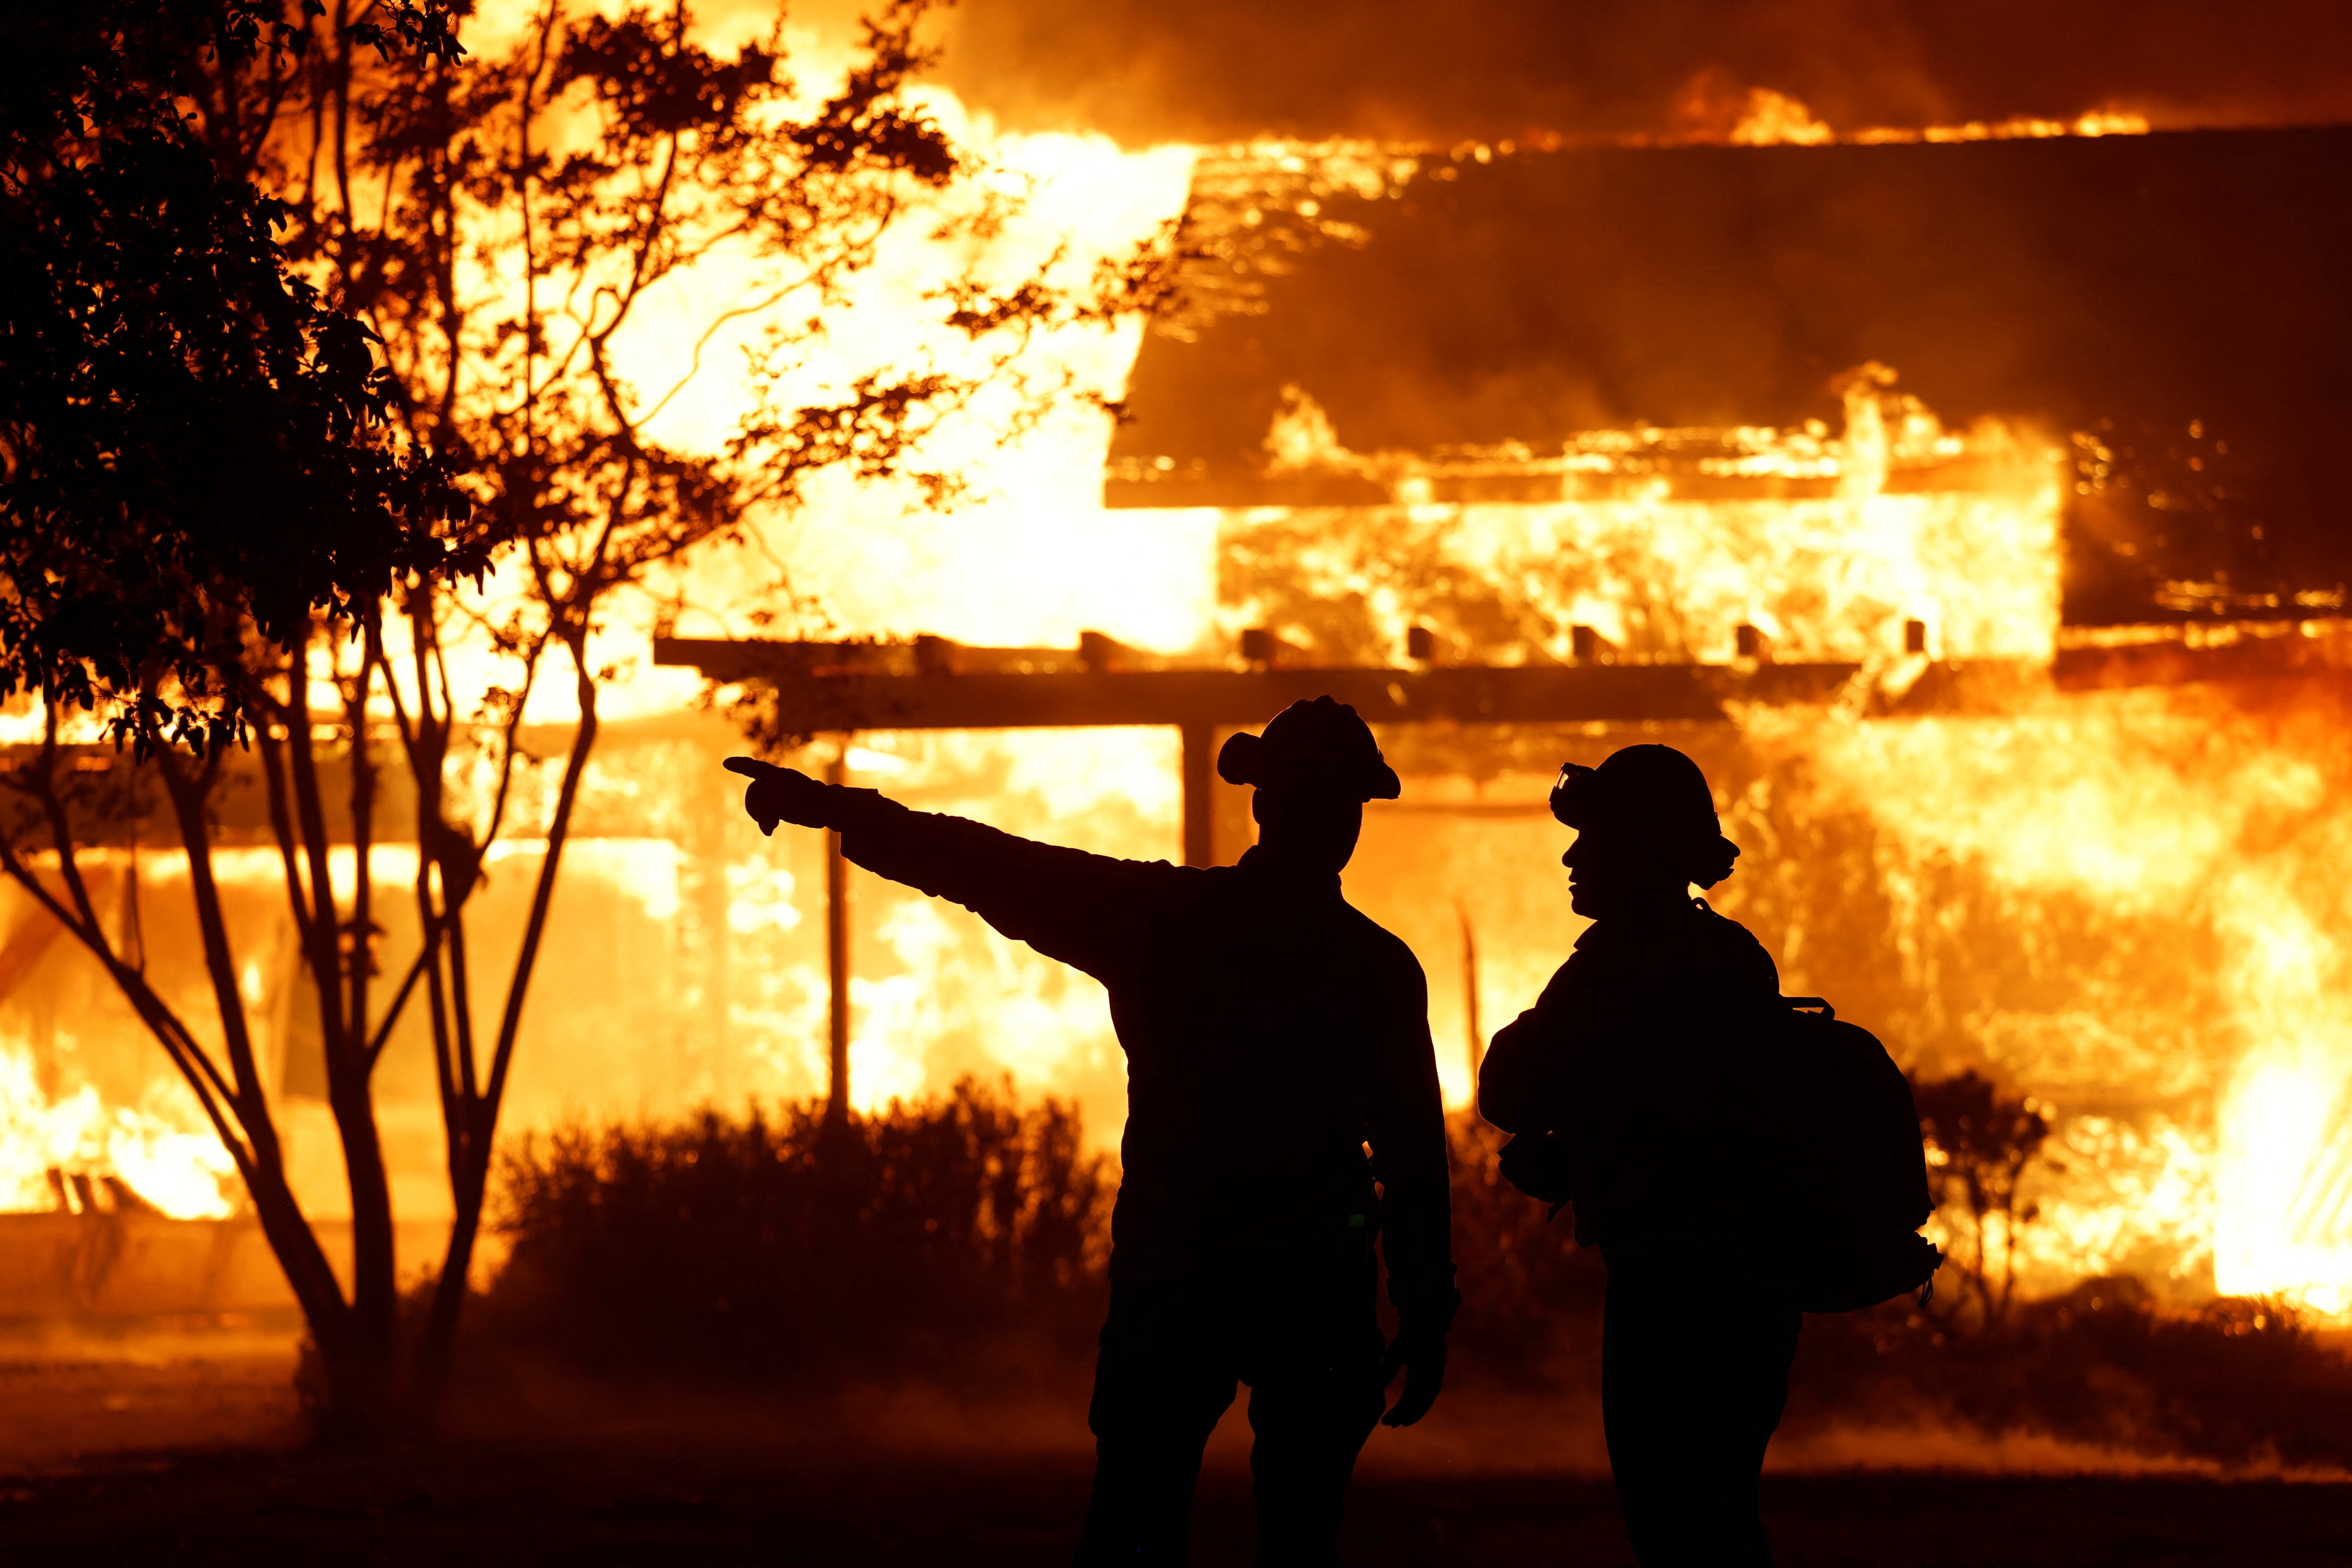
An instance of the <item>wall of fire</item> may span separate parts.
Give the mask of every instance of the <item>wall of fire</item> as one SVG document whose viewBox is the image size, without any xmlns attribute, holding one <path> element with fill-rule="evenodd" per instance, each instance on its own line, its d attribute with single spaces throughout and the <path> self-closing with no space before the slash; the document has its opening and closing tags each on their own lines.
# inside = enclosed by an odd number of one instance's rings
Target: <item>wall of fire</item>
<svg viewBox="0 0 2352 1568">
<path fill-rule="evenodd" d="M 1467 223 L 1460 201 L 1493 160 L 1382 171 L 1205 167 L 1195 206 L 1230 220 L 1221 308 L 1142 350 L 1133 426 L 1093 428 L 1063 462 L 1108 472 L 1112 510 L 1059 493 L 1018 510 L 1021 571 L 1039 580 L 1036 641 L 1070 641 L 1073 616 L 1214 654 L 1241 625 L 1266 625 L 1329 662 L 1394 661 L 1410 625 L 1438 628 L 1444 657 L 1505 662 L 1571 658 L 1570 626 L 1601 626 L 1623 658 L 1733 659 L 1738 624 L 1762 628 L 1766 656 L 1857 658 L 1878 687 L 1916 679 L 1926 657 L 2042 662 L 2110 622 L 2179 623 L 2183 597 L 2243 616 L 2321 616 L 2342 607 L 2315 523 L 2333 494 L 2240 422 L 2223 434 L 2159 398 L 2098 413 L 2099 385 L 2019 368 L 1938 379 L 1932 331 L 1913 331 L 1899 384 L 1862 370 L 1886 352 L 1821 300 L 1817 271 L 1783 280 L 1844 336 L 1818 353 L 1781 332 L 1725 331 L 1749 379 L 1706 377 L 1727 353 L 1671 355 L 1685 380 L 1612 381 L 1611 353 L 1543 312 L 1456 299 L 1419 263 L 1381 275 L 1381 330 L 1363 329 L 1364 271 L 1385 255 L 1509 240 L 1510 184 L 1557 190 L 1560 169 L 1505 168 Z M 1867 719 L 1859 702 L 1737 713 L 1731 725 L 1641 728 L 1701 758 L 1745 858 L 1716 901 L 1766 940 L 1790 994 L 1825 993 L 1922 1071 L 1979 1068 L 2038 1097 L 2060 1129 L 2023 1243 L 2027 1289 L 2130 1271 L 2169 1291 L 2301 1289 L 2323 1308 L 2352 1307 L 2352 950 L 2341 868 L 2352 864 L 2352 785 L 2338 685 L 2302 682 L 2023 696 L 2004 714 Z M 814 834 L 756 835 L 715 764 L 736 742 L 721 720 L 671 717 L 617 726 L 603 745 L 526 1023 L 506 1125 L 510 1131 L 823 1092 L 825 1036 L 822 847 Z M 1528 1003 L 1576 935 L 1541 792 L 1561 760 L 1597 761 L 1634 729 L 1430 727 L 1385 731 L 1407 795 L 1372 813 L 1349 894 L 1422 955 L 1448 1100 L 1465 1104 L 1483 1037 Z M 174 1215 L 229 1215 L 237 1200 L 163 1061 L 92 965 L 9 904 L 0 997 L 0 1211 L 107 1210 L 110 1184 Z M 1074 1098 L 1106 1143 L 1123 1117 L 1124 1076 L 1099 990 L 950 909 L 858 875 L 852 879 L 853 1098 L 865 1107 L 977 1074 Z M 1115 854 L 1174 857 L 1181 821 L 1172 731 L 867 734 L 811 749 L 912 804 Z M 298 1185 L 315 1214 L 333 1215 L 341 1180 L 301 1009 L 302 976 L 257 852 L 232 868 L 249 998 L 269 1027 Z M 886 630 L 1009 640 L 1003 581 L 982 605 L 955 578 L 971 522 L 894 525 L 903 569 L 884 595 L 843 537 L 813 585 Z M 397 1037 L 380 1071 L 402 1213 L 427 1228 L 446 1207 L 428 1058 L 419 1039 Z M 2234 439 L 2277 503 L 2206 493 L 2182 528 L 2159 534 L 2174 494 L 2122 463 L 2099 418 L 2180 428 L 2165 464 Z M 145 854 L 135 878 L 151 964 L 194 1002 L 202 983 L 169 855 Z M 1522 348 L 1538 328 L 1581 345 L 1581 372 L 1470 372 L 1499 333 Z M 493 865 L 488 925 L 513 931 L 536 848 L 522 843 Z M 2194 542 L 2258 513 L 2287 544 L 2195 559 Z M 1651 168 L 1747 192 L 1733 157 L 1811 157 L 1790 148 Z M 1246 811 L 1220 799 L 1221 856 L 1246 842 Z M 1412 216 L 1402 193 L 1432 194 L 1390 252 L 1365 236 Z M 1906 658 L 1901 624 L 1932 627 L 1928 653 Z M 1252 177 L 1287 204 L 1234 205 Z M 117 900 L 132 885 L 128 853 L 110 868 Z M 1696 291 L 1686 319 L 1725 320 Z"/>
</svg>

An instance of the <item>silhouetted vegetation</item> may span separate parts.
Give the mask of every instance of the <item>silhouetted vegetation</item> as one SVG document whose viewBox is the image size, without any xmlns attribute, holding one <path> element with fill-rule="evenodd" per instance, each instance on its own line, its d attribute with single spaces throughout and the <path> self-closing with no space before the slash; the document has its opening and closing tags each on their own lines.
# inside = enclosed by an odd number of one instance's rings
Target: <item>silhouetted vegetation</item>
<svg viewBox="0 0 2352 1568">
<path fill-rule="evenodd" d="M 1079 1355 L 1089 1346 L 1103 1309 L 1110 1180 L 1109 1162 L 1083 1149 L 1076 1113 L 1052 1100 L 1027 1106 L 968 1079 L 946 1097 L 857 1119 L 828 1134 L 820 1101 L 729 1120 L 709 1111 L 688 1121 L 571 1131 L 522 1141 L 506 1159 L 499 1224 L 513 1244 L 509 1260 L 484 1305 L 483 1335 L 495 1344 L 532 1346 L 589 1373 L 823 1384 L 864 1377 L 952 1373 L 973 1342 L 1015 1333 Z"/>
<path fill-rule="evenodd" d="M 1953 1220 L 1958 1247 L 1947 1252 L 1946 1288 L 1967 1291 L 1985 1323 L 1997 1325 L 2006 1318 L 2014 1297 L 2016 1241 L 2020 1228 L 2038 1217 L 2038 1206 L 2020 1198 L 2020 1184 L 2024 1173 L 2041 1158 L 2052 1131 L 2048 1118 L 2032 1098 L 2009 1094 L 1972 1068 L 1942 1079 L 1914 1078 L 1914 1092 L 1922 1129 L 1929 1145 L 1928 1185 L 1939 1210 Z"/>
<path fill-rule="evenodd" d="M 2319 1336 L 2295 1308 L 2273 1300 L 2221 1297 L 2188 1312 L 2158 1305 L 2138 1281 L 2126 1278 L 2088 1280 L 2063 1297 L 2016 1302 L 2005 1322 L 1970 1333 L 1898 1301 L 1865 1313 L 1809 1319 L 1792 1384 L 1791 1426 L 1858 1417 L 1885 1423 L 1949 1423 L 1990 1432 L 2030 1432 L 2085 1443 L 2237 1462 L 2272 1458 L 2292 1465 L 2352 1463 L 2352 1357 Z"/>
<path fill-rule="evenodd" d="M 118 738 L 207 744 L 244 734 L 251 696 L 236 650 L 243 624 L 281 647 L 304 640 L 316 616 L 332 628 L 377 624 L 377 604 L 396 580 L 482 571 L 491 536 L 460 528 L 471 509 L 445 451 L 398 434 L 399 386 L 376 356 L 377 330 L 290 265 L 281 239 L 295 208 L 259 181 L 278 113 L 319 62 L 311 16 L 278 0 L 84 0 L 0 10 L 0 695 L 37 692 L 57 709 L 97 710 Z M 342 49 L 369 51 L 399 70 L 438 70 L 460 57 L 452 0 L 384 0 L 342 27 Z"/>
<path fill-rule="evenodd" d="M 581 1131 L 524 1142 L 508 1161 L 499 1222 L 514 1248 L 481 1316 L 487 1345 L 530 1349 L 589 1374 L 816 1387 L 917 1376 L 966 1381 L 984 1345 L 1016 1341 L 1085 1366 L 1102 1307 L 1111 1167 L 1085 1151 L 1076 1113 L 1052 1100 L 1024 1108 L 1005 1093 L 966 1081 L 949 1096 L 858 1120 L 828 1147 L 819 1101 L 748 1116 Z M 2063 1297 L 2018 1300 L 1997 1321 L 1964 1304 L 1925 1312 L 1906 1300 L 1864 1313 L 1808 1318 L 1795 1374 L 1790 1431 L 1842 1424 L 1947 1426 L 2233 1461 L 2352 1463 L 2352 1360 L 2288 1305 L 2226 1297 L 2184 1311 L 2125 1279 L 2089 1280 Z M 1453 1336 L 1463 1391 L 1488 1382 L 1585 1397 L 1597 1388 L 1602 1261 L 1494 1172 L 1501 1135 L 1469 1115 L 1452 1120 L 1455 1247 L 1465 1302 Z"/>
<path fill-rule="evenodd" d="M 1502 1178 L 1496 1158 L 1507 1136 L 1470 1113 L 1458 1113 L 1450 1119 L 1454 1257 L 1464 1301 L 1451 1338 L 1465 1363 L 1507 1370 L 1513 1376 L 1598 1388 L 1598 1331 L 1607 1275 L 1599 1252 L 1575 1245 L 1570 1212 L 1547 1224 L 1547 1205 L 1526 1196 Z M 1563 1334 L 1562 1324 L 1571 1321 L 1579 1326 L 1573 1334 Z"/>
<path fill-rule="evenodd" d="M 923 109 L 925 0 L 882 0 L 835 82 L 787 71 L 781 10 L 764 37 L 714 53 L 688 7 L 555 1 L 488 20 L 461 0 L 98 0 L 0 7 L 0 694 L 39 698 L 42 744 L 0 778 L 0 871 L 97 959 L 173 1064 L 229 1153 L 312 1335 L 326 1431 L 358 1443 L 431 1424 L 446 1393 L 503 1099 L 599 725 L 598 693 L 636 665 L 590 642 L 629 623 L 619 609 L 678 566 L 803 505 L 818 479 L 899 486 L 919 507 L 958 489 L 932 440 L 950 419 L 1003 437 L 1085 390 L 1024 358 L 1037 334 L 1153 309 L 1164 292 L 1159 240 L 1091 270 L 1063 247 L 1010 271 L 967 247 L 943 252 L 928 310 L 890 305 L 891 331 L 836 331 L 863 308 L 852 285 L 902 233 L 998 237 L 1023 200 Z M 257 784 L 285 871 L 286 913 L 351 1194 L 351 1269 L 341 1279 L 292 1190 L 251 976 L 276 960 L 229 921 L 213 859 L 237 793 Z M 404 1326 L 375 1068 L 397 1027 L 421 1016 L 432 1039 L 454 1217 L 431 1311 Z M 151 974 L 132 889 L 120 916 L 93 850 L 131 838 L 161 805 L 189 872 L 215 1019 L 186 1016 Z M 481 964 L 476 898 L 500 840 L 544 846 L 513 959 Z M 736 420 L 671 442 L 653 430 L 724 329 L 750 353 Z M 698 347 L 666 385 L 640 389 L 630 343 L 677 332 Z M 138 746 L 120 758 L 75 749 L 84 709 Z M 551 688 L 567 739 L 550 748 L 519 741 Z M 426 872 L 383 881 L 374 844 L 415 843 Z"/>
</svg>

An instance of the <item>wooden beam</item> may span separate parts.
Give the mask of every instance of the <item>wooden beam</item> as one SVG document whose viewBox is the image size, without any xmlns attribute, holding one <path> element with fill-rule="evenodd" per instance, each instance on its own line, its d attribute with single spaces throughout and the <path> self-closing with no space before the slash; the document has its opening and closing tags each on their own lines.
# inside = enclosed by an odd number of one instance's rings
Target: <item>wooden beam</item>
<svg viewBox="0 0 2352 1568">
<path fill-rule="evenodd" d="M 697 667 L 716 681 L 768 683 L 776 690 L 778 723 L 788 732 L 811 733 L 860 729 L 1016 728 L 1171 724 L 1197 728 L 1258 726 L 1293 701 L 1327 695 L 1351 705 L 1370 722 L 1722 721 L 1727 702 L 1825 700 L 1860 669 L 1857 664 L 1760 665 L 1749 669 L 1691 664 L 1402 668 L 1086 669 L 1065 651 L 1056 666 L 1032 659 L 1029 673 L 1006 669 L 1000 658 L 981 668 L 875 672 L 870 665 L 818 663 L 806 644 L 657 638 L 656 663 Z M 984 650 L 996 655 L 1055 650 Z"/>
</svg>

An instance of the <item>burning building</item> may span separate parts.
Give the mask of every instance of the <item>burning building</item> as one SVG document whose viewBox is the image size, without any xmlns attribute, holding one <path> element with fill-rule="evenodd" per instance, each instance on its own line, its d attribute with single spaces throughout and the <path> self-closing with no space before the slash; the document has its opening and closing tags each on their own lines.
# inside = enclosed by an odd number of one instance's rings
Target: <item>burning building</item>
<svg viewBox="0 0 2352 1568">
<path fill-rule="evenodd" d="M 1755 853 L 1722 900 L 1779 952 L 1790 989 L 1850 994 L 1915 1068 L 1984 1069 L 2047 1102 L 2062 1131 L 2022 1251 L 2045 1278 L 2126 1270 L 2189 1289 L 2300 1291 L 2334 1310 L 2347 1306 L 2342 1132 L 2347 1072 L 2329 997 L 2342 983 L 2339 721 L 2344 480 L 2326 454 L 2345 412 L 2342 132 L 2141 136 L 2089 124 L 1864 137 L 1870 144 L 1449 150 L 1412 160 L 1309 146 L 1204 159 L 1194 186 L 1209 260 L 1194 318 L 1146 344 L 1106 485 L 1112 505 L 1219 509 L 1222 611 L 1348 663 L 1398 654 L 1413 627 L 1446 658 L 1515 664 L 1854 662 L 1852 684 L 1821 706 L 1754 704 L 1683 742 L 1707 760 Z M 1532 842 L 1518 870 L 1462 856 L 1411 862 L 1396 907 L 1426 910 L 1453 863 L 1465 945 L 1512 983 L 1464 1001 L 1465 1018 L 1520 1005 L 1565 925 L 1477 904 L 1542 863 Z M 1534 799 L 1548 751 L 1609 750 L 1620 731 L 1581 741 L 1503 727 L 1402 742 L 1423 773 L 1454 773 L 1473 810 Z M 1827 128 L 1758 124 L 1750 140 L 1822 142 Z"/>
<path fill-rule="evenodd" d="M 1983 134 L 1768 147 L 1244 145 L 1192 159 L 1186 305 L 1129 351 L 1128 420 L 1055 427 L 1005 464 L 999 503 L 946 523 L 816 526 L 793 545 L 843 630 L 898 639 L 887 647 L 673 646 L 667 656 L 774 692 L 780 730 L 819 732 L 805 756 L 920 805 L 1118 854 L 1231 858 L 1248 818 L 1198 759 L 1301 683 L 1350 693 L 1408 780 L 1402 802 L 1373 808 L 1349 895 L 1414 945 L 1429 973 L 1448 1100 L 1467 1103 L 1484 1037 L 1529 1002 L 1574 935 L 1544 781 L 1639 735 L 1672 739 L 1706 764 L 1745 859 L 1720 900 L 1780 956 L 1787 991 L 1828 994 L 1921 1072 L 1978 1068 L 2033 1097 L 2058 1130 L 2013 1235 L 2029 1289 L 2126 1271 L 2176 1293 L 2289 1291 L 2329 1311 L 2352 1308 L 2352 984 L 2340 869 L 2352 862 L 2341 681 L 2345 474 L 2327 454 L 2347 412 L 2346 132 L 2044 136 Z M 819 836 L 752 833 L 714 764 L 739 739 L 720 718 L 676 710 L 693 686 L 654 668 L 602 748 L 518 1061 L 509 1127 L 824 1089 L 843 1066 L 854 1105 L 936 1090 L 968 1072 L 1076 1098 L 1106 1142 L 1123 1115 L 1123 1075 L 1098 990 L 950 909 L 828 866 Z M 0 1203 L 65 1236 L 84 1213 L 235 1219 L 237 1196 L 101 976 L 15 905 L 0 976 Z M 269 866 L 253 851 L 250 1002 L 267 1016 L 298 1178 L 331 1212 L 333 1152 L 299 1022 L 299 955 L 263 941 Z M 394 1037 L 383 1070 L 404 1213 L 433 1222 L 439 1138 L 422 1044 Z M 160 972 L 195 964 L 168 910 L 173 865 L 130 837 L 110 853 Z M 1179 711 L 1168 692 L 1206 681 L 1226 695 Z"/>
</svg>

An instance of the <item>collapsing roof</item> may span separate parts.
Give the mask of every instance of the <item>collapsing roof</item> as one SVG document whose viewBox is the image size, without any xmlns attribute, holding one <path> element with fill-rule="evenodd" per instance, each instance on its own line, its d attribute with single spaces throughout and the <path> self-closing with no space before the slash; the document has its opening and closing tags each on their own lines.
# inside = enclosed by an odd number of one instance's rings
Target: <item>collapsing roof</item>
<svg viewBox="0 0 2352 1568">
<path fill-rule="evenodd" d="M 2067 620 L 2141 621 L 2203 607 L 2233 615 L 2336 609 L 2352 567 L 2352 468 L 2338 455 L 2352 412 L 2352 129 L 1871 146 L 1608 148 L 1382 159 L 1356 147 L 1207 164 L 1196 184 L 1192 311 L 1146 340 L 1110 461 L 1111 505 L 1339 504 L 1576 491 L 1574 433 L 1648 426 L 1795 428 L 1839 418 L 1854 368 L 1876 363 L 1953 428 L 1990 416 L 2042 432 L 2079 470 L 2064 521 Z M 1419 457 L 1414 492 L 1367 460 L 1343 474 L 1284 465 L 1266 445 L 1277 416 L 1319 407 L 1334 450 Z"/>
</svg>

